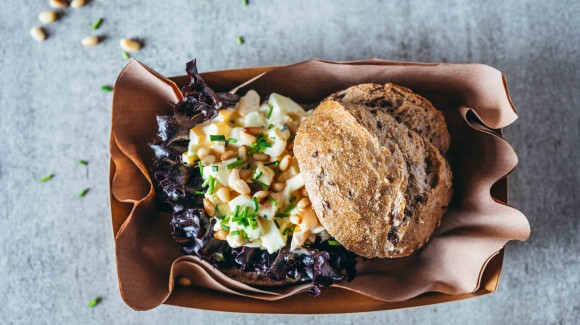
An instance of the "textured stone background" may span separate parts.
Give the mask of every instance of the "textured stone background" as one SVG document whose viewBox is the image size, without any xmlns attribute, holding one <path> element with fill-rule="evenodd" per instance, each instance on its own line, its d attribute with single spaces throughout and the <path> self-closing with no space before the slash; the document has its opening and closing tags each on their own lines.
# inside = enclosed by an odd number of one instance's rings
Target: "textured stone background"
<svg viewBox="0 0 580 325">
<path fill-rule="evenodd" d="M 578 1 L 280 1 L 254 0 L 245 8 L 240 0 L 126 1 L 93 1 L 82 10 L 68 10 L 59 22 L 47 27 L 50 37 L 44 44 L 33 41 L 27 33 L 37 22 L 37 13 L 48 8 L 47 1 L 3 1 L 0 11 L 0 239 L 0 317 L 3 323 L 69 324 L 140 323 L 193 324 L 265 324 L 298 322 L 302 324 L 387 323 L 426 324 L 430 323 L 537 324 L 574 323 L 580 317 L 579 244 L 579 164 L 580 6 Z M 521 162 L 510 178 L 511 203 L 526 214 L 533 228 L 530 240 L 508 244 L 502 279 L 497 294 L 459 302 L 396 311 L 334 316 L 280 316 L 229 314 L 162 306 L 150 312 L 134 312 L 123 303 L 119 295 L 107 198 L 108 148 L 111 94 L 100 92 L 101 85 L 112 84 L 125 62 L 118 47 L 119 37 L 141 37 L 146 45 L 135 57 L 165 75 L 182 75 L 185 61 L 197 56 L 202 71 L 262 65 L 288 64 L 315 57 L 331 60 L 348 60 L 372 58 L 436 62 L 481 62 L 502 70 L 521 118 L 504 132 L 518 154 Z M 108 37 L 101 45 L 88 49 L 80 46 L 79 39 L 92 33 Z M 100 295 L 104 301 L 95 309 L 87 308 L 87 300 Z M 100 16 L 106 20 L 96 33 L 89 26 Z M 50 172 L 56 175 L 52 181 L 41 184 L 36 181 Z M 234 42 L 237 35 L 243 35 L 247 42 L 241 47 Z M 82 200 L 77 194 L 86 186 L 92 189 Z M 77 164 L 79 158 L 91 161 L 88 169 Z"/>
</svg>

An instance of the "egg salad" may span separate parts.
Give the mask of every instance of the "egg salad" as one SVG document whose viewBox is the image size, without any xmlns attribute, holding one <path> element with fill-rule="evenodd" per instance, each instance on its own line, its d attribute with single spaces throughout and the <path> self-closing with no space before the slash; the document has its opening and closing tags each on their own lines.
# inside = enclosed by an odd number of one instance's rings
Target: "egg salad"
<svg viewBox="0 0 580 325">
<path fill-rule="evenodd" d="M 293 154 L 293 140 L 298 127 L 310 113 L 289 98 L 275 93 L 262 102 L 257 92 L 249 90 L 234 107 L 220 110 L 217 117 L 191 129 L 188 151 L 183 154 L 182 159 L 185 164 L 199 167 L 203 181 L 203 204 L 206 214 L 216 219 L 214 237 L 220 240 L 226 240 L 232 248 L 243 246 L 259 248 L 273 253 L 284 247 L 290 238 L 290 245 L 293 250 L 299 250 L 302 246 L 315 240 L 317 235 L 324 238 L 329 236 L 320 224 L 311 206 L 297 161 Z"/>
</svg>

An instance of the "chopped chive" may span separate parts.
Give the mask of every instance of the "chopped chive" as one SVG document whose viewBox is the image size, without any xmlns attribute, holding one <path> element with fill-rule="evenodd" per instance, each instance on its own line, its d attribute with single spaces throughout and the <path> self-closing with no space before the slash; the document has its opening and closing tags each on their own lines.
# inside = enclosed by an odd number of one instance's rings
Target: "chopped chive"
<svg viewBox="0 0 580 325">
<path fill-rule="evenodd" d="M 338 241 L 334 240 L 328 240 L 328 244 L 331 246 L 342 246 Z"/>
<path fill-rule="evenodd" d="M 241 215 L 241 216 L 243 219 L 247 218 L 248 212 L 249 212 L 249 208 L 250 207 L 246 206 L 243 211 Z"/>
<path fill-rule="evenodd" d="M 271 162 L 265 163 L 264 166 L 276 165 L 276 167 L 279 163 L 279 161 L 273 161 Z"/>
<path fill-rule="evenodd" d="M 226 139 L 224 135 L 210 135 L 210 141 L 226 141 Z"/>
<path fill-rule="evenodd" d="M 206 193 L 203 191 L 198 191 L 200 190 L 194 192 L 194 193 L 199 195 L 203 195 Z"/>
<path fill-rule="evenodd" d="M 82 190 L 79 195 L 80 197 L 84 197 L 90 190 L 90 188 L 86 188 Z"/>
<path fill-rule="evenodd" d="M 131 58 L 129 54 L 130 53 L 128 53 L 124 51 L 122 53 L 122 57 L 125 59 L 129 59 Z"/>
<path fill-rule="evenodd" d="M 103 21 L 103 18 L 99 18 L 98 20 L 93 23 L 92 28 L 93 30 L 97 30 L 99 28 Z"/>
<path fill-rule="evenodd" d="M 269 109 L 266 116 L 268 120 L 270 118 L 273 110 L 273 106 L 269 104 L 267 105 L 269 105 Z"/>
<path fill-rule="evenodd" d="M 203 165 L 200 159 L 198 162 L 198 167 L 200 172 L 200 176 L 204 177 L 203 176 Z"/>
<path fill-rule="evenodd" d="M 274 222 L 277 228 L 279 229 L 280 227 L 279 222 L 278 224 L 277 220 L 274 219 Z"/>
<path fill-rule="evenodd" d="M 243 37 L 242 36 L 238 36 L 236 39 L 237 44 L 240 45 L 244 44 L 245 41 Z"/>
<path fill-rule="evenodd" d="M 267 141 L 266 137 L 262 134 L 257 137 L 256 142 L 253 143 L 247 153 L 250 154 L 256 153 L 260 153 L 264 152 L 266 148 L 271 148 L 272 144 Z"/>
<path fill-rule="evenodd" d="M 239 231 L 233 231 L 229 233 L 232 235 L 230 236 L 238 236 L 239 235 Z"/>
<path fill-rule="evenodd" d="M 244 162 L 244 161 L 238 157 L 239 158 L 235 161 L 231 163 L 226 166 L 228 170 L 229 169 L 232 169 L 245 163 Z"/>
<path fill-rule="evenodd" d="M 262 189 L 267 190 L 269 186 L 270 185 L 264 184 L 266 183 L 261 182 L 254 178 L 253 180 L 252 178 L 252 182 L 257 185 L 259 185 Z"/>
<path fill-rule="evenodd" d="M 277 206 L 278 204 L 272 197 L 268 197 L 269 202 L 274 206 Z"/>
<path fill-rule="evenodd" d="M 243 229 L 241 229 L 241 232 L 243 237 L 245 241 L 249 241 L 249 238 L 245 230 Z"/>
<path fill-rule="evenodd" d="M 113 88 L 110 86 L 102 86 L 101 89 L 103 92 L 109 92 L 113 91 Z"/>
<path fill-rule="evenodd" d="M 252 230 L 255 230 L 257 225 L 257 223 L 253 216 L 253 215 L 248 218 L 249 222 L 249 224 Z"/>
<path fill-rule="evenodd" d="M 208 186 L 210 182 L 213 177 L 211 176 L 210 176 L 202 183 L 201 187 L 202 185 L 202 188 L 204 188 Z"/>
<path fill-rule="evenodd" d="M 93 308 L 98 305 L 101 301 L 101 298 L 99 297 L 95 297 L 97 298 L 92 299 L 88 302 L 88 306 L 91 308 Z"/>
<path fill-rule="evenodd" d="M 264 172 L 260 171 L 255 178 L 257 180 L 264 174 L 262 173 Z"/>
<path fill-rule="evenodd" d="M 292 133 L 288 140 L 288 142 L 292 142 L 295 138 L 295 135 L 293 134 Z"/>
<path fill-rule="evenodd" d="M 290 204 L 291 203 L 294 203 L 296 200 L 296 196 L 292 195 L 291 195 L 289 199 Z"/>
<path fill-rule="evenodd" d="M 234 210 L 233 215 L 233 217 L 236 217 L 239 211 L 240 207 L 241 206 L 237 205 Z"/>
<path fill-rule="evenodd" d="M 296 208 L 296 204 L 292 204 L 282 213 L 287 214 L 289 214 L 292 210 Z"/>
<path fill-rule="evenodd" d="M 212 171 L 216 171 L 216 173 L 219 169 L 219 166 L 212 166 Z"/>
<path fill-rule="evenodd" d="M 288 215 L 283 213 L 277 213 L 275 216 L 275 218 L 283 218 L 288 217 Z"/>
<path fill-rule="evenodd" d="M 214 177 L 212 176 L 210 176 L 210 179 L 208 193 L 211 195 L 213 195 L 215 190 L 215 181 L 216 181 Z"/>
<path fill-rule="evenodd" d="M 258 201 L 256 197 L 253 197 L 254 211 L 258 211 L 259 206 Z"/>
<path fill-rule="evenodd" d="M 80 160 L 79 163 L 80 165 L 87 166 L 89 164 L 88 161 L 82 160 Z"/>
<path fill-rule="evenodd" d="M 245 6 L 249 5 L 249 0 L 242 0 L 243 5 Z"/>
<path fill-rule="evenodd" d="M 223 228 L 227 230 L 229 230 L 229 225 L 226 224 L 229 222 L 229 217 L 226 216 L 225 218 L 221 220 L 220 225 Z M 224 228 L 225 227 L 227 228 Z"/>
<path fill-rule="evenodd" d="M 287 235 L 288 233 L 289 232 L 293 232 L 295 229 L 295 227 L 291 227 L 284 229 L 283 234 L 283 235 Z"/>
<path fill-rule="evenodd" d="M 273 128 L 274 125 L 273 124 L 269 124 L 268 126 L 268 130 L 269 129 Z"/>
<path fill-rule="evenodd" d="M 229 143 L 237 143 L 237 139 L 233 138 L 228 138 L 226 141 L 225 146 L 227 147 Z"/>
<path fill-rule="evenodd" d="M 43 183 L 48 181 L 52 179 L 56 175 L 52 174 L 49 174 L 51 175 L 48 175 L 39 179 L 39 182 Z"/>
</svg>

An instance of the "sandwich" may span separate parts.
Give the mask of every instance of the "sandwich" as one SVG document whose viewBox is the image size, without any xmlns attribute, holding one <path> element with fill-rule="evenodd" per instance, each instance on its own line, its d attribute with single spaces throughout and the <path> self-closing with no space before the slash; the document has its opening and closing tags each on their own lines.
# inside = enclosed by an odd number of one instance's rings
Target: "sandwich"
<svg viewBox="0 0 580 325">
<path fill-rule="evenodd" d="M 356 276 L 356 261 L 361 259 L 406 257 L 424 246 L 440 222 L 452 194 L 452 174 L 445 157 L 450 141 L 443 114 L 425 99 L 405 88 L 395 85 L 361 84 L 330 95 L 319 104 L 305 106 L 277 93 L 261 94 L 251 89 L 241 96 L 213 91 L 199 75 L 195 62 L 191 61 L 185 68 L 192 81 L 182 89 L 183 100 L 174 104 L 172 116 L 157 116 L 158 134 L 151 146 L 156 156 L 151 168 L 161 208 L 170 209 L 173 235 L 185 254 L 194 255 L 212 264 L 229 277 L 247 284 L 260 287 L 281 286 L 306 282 L 312 283 L 310 294 L 320 294 L 320 286 L 327 286 L 344 279 L 351 280 Z"/>
</svg>

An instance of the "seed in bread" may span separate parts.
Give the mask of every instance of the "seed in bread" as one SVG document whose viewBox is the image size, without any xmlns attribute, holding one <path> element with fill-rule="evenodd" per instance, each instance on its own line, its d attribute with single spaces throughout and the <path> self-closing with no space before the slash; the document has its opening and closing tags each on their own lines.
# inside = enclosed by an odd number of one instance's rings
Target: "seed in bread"
<svg viewBox="0 0 580 325">
<path fill-rule="evenodd" d="M 442 154 L 446 153 L 449 147 L 450 139 L 449 133 L 446 125 L 443 113 L 437 109 L 426 99 L 407 88 L 390 83 L 383 85 L 376 84 L 363 84 L 357 85 L 330 95 L 328 98 L 339 102 L 343 104 L 361 104 L 367 106 L 373 111 L 380 111 L 385 112 L 391 115 L 400 123 L 402 123 L 435 146 Z"/>
<path fill-rule="evenodd" d="M 322 225 L 347 249 L 365 257 L 391 257 L 396 248 L 387 236 L 396 219 L 402 219 L 404 207 L 404 197 L 407 187 L 408 174 L 403 156 L 397 145 L 381 146 L 378 139 L 358 123 L 354 117 L 338 103 L 333 101 L 325 101 L 301 124 L 296 135 L 294 152 L 299 163 L 311 203 Z"/>
</svg>

